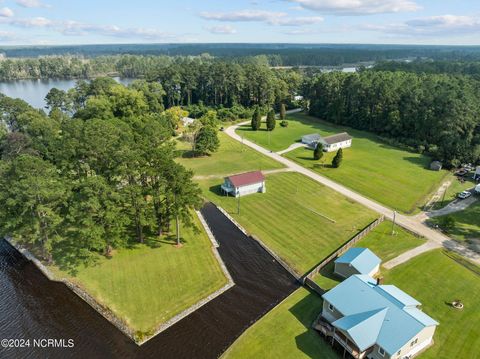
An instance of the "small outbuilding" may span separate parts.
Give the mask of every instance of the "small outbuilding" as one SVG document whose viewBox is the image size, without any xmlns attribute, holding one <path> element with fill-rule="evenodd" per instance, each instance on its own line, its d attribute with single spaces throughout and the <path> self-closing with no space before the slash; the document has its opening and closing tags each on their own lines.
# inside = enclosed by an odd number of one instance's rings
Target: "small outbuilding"
<svg viewBox="0 0 480 359">
<path fill-rule="evenodd" d="M 195 119 L 193 118 L 187 117 L 183 117 L 181 120 L 182 123 L 184 127 L 187 127 L 195 122 Z"/>
<path fill-rule="evenodd" d="M 476 194 L 480 194 L 480 184 L 478 184 L 477 186 L 476 184 L 475 190 Z"/>
<path fill-rule="evenodd" d="M 319 134 L 310 134 L 302 136 L 302 143 L 307 145 L 309 147 L 314 149 L 317 145 L 322 139 L 322 136 Z"/>
<path fill-rule="evenodd" d="M 381 259 L 374 254 L 369 248 L 351 248 L 334 261 L 334 273 L 344 278 L 347 278 L 353 275 L 358 274 L 373 276 L 378 273 L 381 261 Z"/>
<path fill-rule="evenodd" d="M 266 189 L 265 178 L 261 171 L 254 171 L 241 174 L 233 175 L 225 178 L 224 183 L 221 187 L 222 191 L 226 194 L 236 197 L 242 196 L 254 193 L 265 193 Z"/>
<path fill-rule="evenodd" d="M 432 161 L 430 165 L 430 169 L 434 171 L 440 171 L 442 168 L 443 167 L 441 162 L 439 161 Z"/>
</svg>

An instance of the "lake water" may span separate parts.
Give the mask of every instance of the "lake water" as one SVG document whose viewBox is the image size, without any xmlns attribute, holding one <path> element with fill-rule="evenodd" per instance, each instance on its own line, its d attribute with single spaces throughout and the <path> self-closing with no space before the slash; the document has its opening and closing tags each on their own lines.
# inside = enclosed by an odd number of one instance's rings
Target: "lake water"
<svg viewBox="0 0 480 359">
<path fill-rule="evenodd" d="M 59 79 L 28 79 L 26 80 L 20 80 L 0 82 L 0 92 L 9 97 L 15 98 L 19 98 L 25 101 L 35 108 L 45 108 L 45 97 L 52 88 L 57 88 L 61 90 L 68 90 L 74 87 L 77 80 Z M 114 77 L 117 82 L 128 85 L 135 79 Z"/>
</svg>

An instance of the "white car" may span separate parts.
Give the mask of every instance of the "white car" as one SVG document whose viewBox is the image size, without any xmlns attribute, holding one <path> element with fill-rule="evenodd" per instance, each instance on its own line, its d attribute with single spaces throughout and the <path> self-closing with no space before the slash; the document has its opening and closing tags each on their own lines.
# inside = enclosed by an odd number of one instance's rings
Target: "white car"
<svg viewBox="0 0 480 359">
<path fill-rule="evenodd" d="M 471 192 L 467 191 L 463 191 L 456 196 L 460 199 L 465 199 L 471 196 L 472 194 Z"/>
</svg>

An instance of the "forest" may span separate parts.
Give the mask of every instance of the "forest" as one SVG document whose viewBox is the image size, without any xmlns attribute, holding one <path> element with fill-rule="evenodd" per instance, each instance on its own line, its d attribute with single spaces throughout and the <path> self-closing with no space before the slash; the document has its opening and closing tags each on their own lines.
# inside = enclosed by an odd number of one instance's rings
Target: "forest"
<svg viewBox="0 0 480 359">
<path fill-rule="evenodd" d="M 441 74 L 424 74 L 365 70 L 355 74 L 333 73 L 319 75 L 304 84 L 304 95 L 310 100 L 309 109 L 310 114 L 334 123 L 369 131 L 377 134 L 394 145 L 406 146 L 411 150 L 429 154 L 433 158 L 441 161 L 448 167 L 458 166 L 463 163 L 480 161 L 480 103 L 479 99 L 480 81 L 468 76 Z"/>
<path fill-rule="evenodd" d="M 200 188 L 192 181 L 193 173 L 176 163 L 172 136 L 182 114 L 177 107 L 163 112 L 162 98 L 164 94 L 160 84 L 134 83 L 129 89 L 109 78 L 100 78 L 88 83 L 81 82 L 71 93 L 73 100 L 71 109 L 66 109 L 52 101 L 48 116 L 43 110 L 34 109 L 21 100 L 0 96 L 0 107 L 2 115 L 0 130 L 0 231 L 3 236 L 11 236 L 38 249 L 45 260 L 51 261 L 54 254 L 60 251 L 76 261 L 88 263 L 95 258 L 94 252 L 110 256 L 114 249 L 128 246 L 131 241 L 143 242 L 147 236 L 162 236 L 175 233 L 172 223 L 180 223 L 187 227 L 192 225 L 192 209 L 201 206 Z"/>
</svg>

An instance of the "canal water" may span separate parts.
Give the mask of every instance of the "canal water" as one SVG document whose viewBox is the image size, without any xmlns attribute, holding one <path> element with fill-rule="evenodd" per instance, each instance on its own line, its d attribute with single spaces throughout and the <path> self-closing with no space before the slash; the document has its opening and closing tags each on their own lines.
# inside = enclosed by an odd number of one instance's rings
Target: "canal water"
<svg viewBox="0 0 480 359">
<path fill-rule="evenodd" d="M 236 285 L 218 297 L 140 347 L 135 344 L 62 284 L 52 282 L 42 275 L 31 262 L 27 261 L 5 241 L 0 241 L 0 339 L 73 339 L 74 348 L 44 348 L 0 349 L 0 358 L 166 358 L 200 358 L 218 358 L 242 332 L 297 288 L 299 283 L 255 241 L 243 234 L 211 203 L 202 207 L 202 212 L 220 245 L 219 252 Z"/>
</svg>

